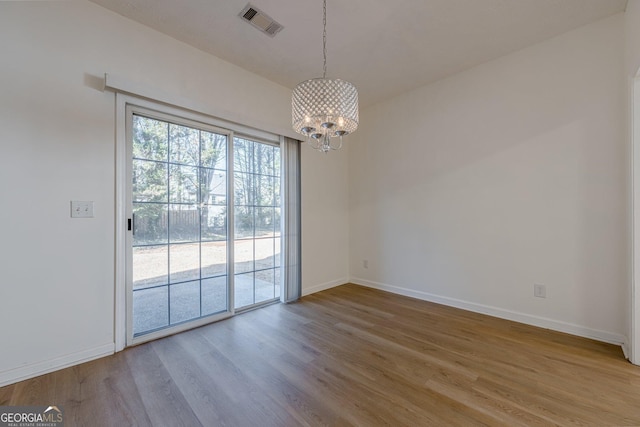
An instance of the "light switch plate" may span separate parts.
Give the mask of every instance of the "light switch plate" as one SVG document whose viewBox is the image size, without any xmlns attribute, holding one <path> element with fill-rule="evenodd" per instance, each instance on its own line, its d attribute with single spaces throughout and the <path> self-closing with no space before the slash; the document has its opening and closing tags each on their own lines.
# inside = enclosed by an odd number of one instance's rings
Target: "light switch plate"
<svg viewBox="0 0 640 427">
<path fill-rule="evenodd" d="M 71 218 L 94 218 L 93 207 L 93 201 L 71 201 Z"/>
</svg>

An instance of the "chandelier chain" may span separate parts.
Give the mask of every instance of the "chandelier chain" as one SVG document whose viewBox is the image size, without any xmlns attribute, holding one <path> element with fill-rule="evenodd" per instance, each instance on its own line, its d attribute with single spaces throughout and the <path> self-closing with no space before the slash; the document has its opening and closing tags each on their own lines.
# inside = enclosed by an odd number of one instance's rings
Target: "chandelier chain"
<svg viewBox="0 0 640 427">
<path fill-rule="evenodd" d="M 326 42 L 326 14 L 327 16 L 326 7 L 327 1 L 325 0 L 323 2 L 323 56 L 324 60 L 323 65 L 323 79 L 326 78 L 327 64 Z"/>
</svg>

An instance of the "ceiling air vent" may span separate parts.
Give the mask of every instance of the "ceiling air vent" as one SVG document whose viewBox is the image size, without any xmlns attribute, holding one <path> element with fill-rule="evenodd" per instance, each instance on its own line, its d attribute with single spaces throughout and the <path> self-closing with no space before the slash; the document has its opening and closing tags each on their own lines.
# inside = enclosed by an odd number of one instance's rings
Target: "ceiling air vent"
<svg viewBox="0 0 640 427">
<path fill-rule="evenodd" d="M 285 27 L 275 21 L 269 16 L 254 6 L 249 3 L 245 7 L 239 14 L 240 17 L 271 37 L 273 37 Z"/>
</svg>

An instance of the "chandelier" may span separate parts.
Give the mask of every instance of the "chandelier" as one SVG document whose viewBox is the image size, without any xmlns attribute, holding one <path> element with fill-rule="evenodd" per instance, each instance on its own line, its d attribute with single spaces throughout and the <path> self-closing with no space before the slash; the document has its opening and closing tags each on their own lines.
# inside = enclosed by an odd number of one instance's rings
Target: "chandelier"
<svg viewBox="0 0 640 427">
<path fill-rule="evenodd" d="M 343 143 L 343 137 L 355 131 L 358 126 L 358 93 L 354 85 L 344 80 L 326 78 L 327 63 L 326 56 L 326 0 L 323 1 L 323 77 L 307 80 L 297 85 L 292 94 L 292 126 L 295 131 L 305 136 L 310 146 L 315 149 L 326 153 L 331 150 L 337 150 L 341 148 Z"/>
</svg>

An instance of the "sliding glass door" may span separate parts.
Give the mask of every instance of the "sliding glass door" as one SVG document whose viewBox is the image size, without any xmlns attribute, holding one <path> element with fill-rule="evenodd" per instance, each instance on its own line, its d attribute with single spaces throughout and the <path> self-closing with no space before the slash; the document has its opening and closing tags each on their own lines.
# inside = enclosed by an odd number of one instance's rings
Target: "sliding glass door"
<svg viewBox="0 0 640 427">
<path fill-rule="evenodd" d="M 127 115 L 128 123 L 130 193 L 127 198 L 130 209 L 128 244 L 128 318 L 131 343 L 139 342 L 229 316 L 239 310 L 280 299 L 280 232 L 281 198 L 280 149 L 278 145 L 234 135 L 231 131 L 141 108 L 129 107 Z"/>
<path fill-rule="evenodd" d="M 131 208 L 132 319 L 133 335 L 136 336 L 215 314 L 229 310 L 228 249 L 227 153 L 231 134 L 216 129 L 173 122 L 166 119 L 134 112 L 131 116 L 132 181 Z"/>
</svg>

